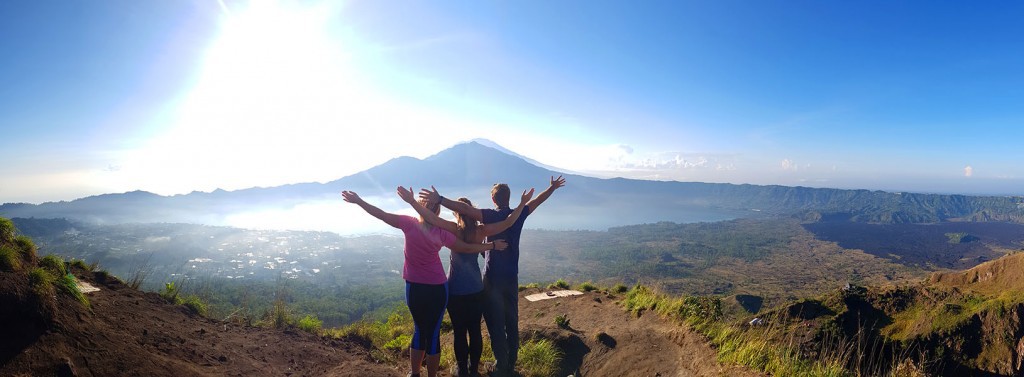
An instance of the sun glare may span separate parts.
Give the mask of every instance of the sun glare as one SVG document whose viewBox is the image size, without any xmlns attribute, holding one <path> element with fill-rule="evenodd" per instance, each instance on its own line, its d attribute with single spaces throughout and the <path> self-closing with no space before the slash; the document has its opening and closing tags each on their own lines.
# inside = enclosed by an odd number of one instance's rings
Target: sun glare
<svg viewBox="0 0 1024 377">
<path fill-rule="evenodd" d="M 338 178 L 339 165 L 380 163 L 374 160 L 358 161 L 342 157 L 372 146 L 364 140 L 372 136 L 401 134 L 381 125 L 375 117 L 388 112 L 387 102 L 360 74 L 352 59 L 353 43 L 331 34 L 330 24 L 341 10 L 335 3 L 304 4 L 269 2 L 253 2 L 245 9 L 234 9 L 224 14 L 219 36 L 211 43 L 198 71 L 194 85 L 158 120 L 165 129 L 127 157 L 122 170 L 144 178 L 143 188 L 166 194 L 218 188 L 233 189 Z"/>
<path fill-rule="evenodd" d="M 105 179 L 113 186 L 145 190 L 165 195 L 220 189 L 232 190 L 316 181 L 324 182 L 362 171 L 396 156 L 425 157 L 451 145 L 454 141 L 485 137 L 501 142 L 553 151 L 569 147 L 520 130 L 521 125 L 503 124 L 512 120 L 465 115 L 463 109 L 438 106 L 405 96 L 403 74 L 393 67 L 374 64 L 385 49 L 363 41 L 345 29 L 345 9 L 336 2 L 310 3 L 255 1 L 245 7 L 229 8 L 221 16 L 219 32 L 210 42 L 202 59 L 198 61 L 193 82 L 186 84 L 177 100 L 171 101 L 152 124 L 160 131 L 118 159 L 119 170 Z M 523 153 L 541 154 L 536 150 L 523 149 Z M 387 76 L 387 82 L 374 81 Z"/>
</svg>

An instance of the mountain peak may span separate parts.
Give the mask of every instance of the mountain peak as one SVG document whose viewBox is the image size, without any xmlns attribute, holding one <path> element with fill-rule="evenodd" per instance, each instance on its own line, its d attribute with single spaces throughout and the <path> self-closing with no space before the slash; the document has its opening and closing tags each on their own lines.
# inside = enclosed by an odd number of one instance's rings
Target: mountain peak
<svg viewBox="0 0 1024 377">
<path fill-rule="evenodd" d="M 569 170 L 545 164 L 526 156 L 513 151 L 489 139 L 481 138 L 475 138 L 470 140 L 458 143 L 448 149 L 453 149 L 464 146 L 469 147 L 481 147 L 491 149 L 525 161 L 535 166 L 556 172 L 564 173 L 577 174 Z"/>
</svg>

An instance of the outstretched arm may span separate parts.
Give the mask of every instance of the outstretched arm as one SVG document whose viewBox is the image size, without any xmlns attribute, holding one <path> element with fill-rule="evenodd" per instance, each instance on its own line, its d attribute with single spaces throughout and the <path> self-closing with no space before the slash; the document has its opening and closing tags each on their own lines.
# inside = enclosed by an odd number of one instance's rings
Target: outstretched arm
<svg viewBox="0 0 1024 377">
<path fill-rule="evenodd" d="M 561 175 L 556 178 L 552 177 L 550 183 L 549 187 L 544 191 L 539 194 L 537 198 L 533 199 L 528 205 L 531 209 L 531 213 L 537 209 L 544 201 L 546 201 L 555 190 L 565 185 L 565 179 Z"/>
<path fill-rule="evenodd" d="M 439 200 L 441 205 L 466 217 L 478 221 L 483 221 L 483 216 L 481 210 L 468 204 L 455 200 L 442 197 L 432 185 L 430 190 L 422 189 L 419 194 L 419 198 L 425 199 L 430 203 L 437 203 Z"/>
<path fill-rule="evenodd" d="M 519 205 L 505 220 L 496 223 L 486 224 L 482 227 L 485 236 L 489 236 L 500 233 L 515 223 L 518 219 L 527 203 L 529 202 L 533 195 L 535 189 L 531 188 L 530 190 L 524 191 Z"/>
<path fill-rule="evenodd" d="M 411 189 L 407 189 L 398 185 L 397 190 L 399 197 L 412 206 L 423 219 L 434 226 L 444 229 L 454 234 L 458 234 L 458 225 L 455 223 L 444 219 L 440 217 L 434 212 L 429 210 L 416 200 Z"/>
<path fill-rule="evenodd" d="M 463 253 L 479 253 L 491 250 L 495 250 L 500 251 L 506 249 L 507 245 L 507 242 L 503 240 L 495 240 L 490 242 L 479 244 L 473 244 L 465 242 L 456 238 L 455 243 L 448 247 L 454 252 Z"/>
<path fill-rule="evenodd" d="M 371 215 L 381 220 L 392 227 L 399 228 L 399 216 L 394 214 L 388 213 L 366 202 L 358 196 L 358 194 L 352 191 L 342 191 L 343 200 L 347 202 L 359 205 L 362 209 Z"/>
</svg>

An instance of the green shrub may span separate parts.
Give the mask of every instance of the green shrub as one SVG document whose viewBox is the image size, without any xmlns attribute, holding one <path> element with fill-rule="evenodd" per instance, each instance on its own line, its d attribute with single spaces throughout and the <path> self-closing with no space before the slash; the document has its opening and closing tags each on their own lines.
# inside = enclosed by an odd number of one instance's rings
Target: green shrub
<svg viewBox="0 0 1024 377">
<path fill-rule="evenodd" d="M 67 274 L 66 266 L 63 260 L 58 257 L 54 255 L 48 255 L 39 260 L 39 266 L 46 269 L 50 272 L 55 276 L 63 276 Z"/>
<path fill-rule="evenodd" d="M 17 270 L 21 268 L 21 259 L 18 252 L 14 249 L 10 247 L 6 246 L 0 246 L 0 270 L 9 271 L 13 271 Z"/>
<path fill-rule="evenodd" d="M 302 330 L 312 333 L 316 334 L 322 329 L 323 321 L 318 319 L 315 315 L 307 315 L 298 321 L 297 326 Z"/>
<path fill-rule="evenodd" d="M 181 303 L 178 300 L 179 290 L 174 282 L 165 283 L 164 289 L 159 292 L 160 296 L 170 303 L 179 304 Z"/>
<path fill-rule="evenodd" d="M 545 339 L 528 341 L 521 346 L 518 353 L 519 372 L 526 377 L 544 377 L 553 376 L 558 372 L 560 363 L 563 355 L 561 351 L 550 341 Z"/>
<path fill-rule="evenodd" d="M 11 220 L 6 218 L 0 217 L 0 242 L 10 242 L 14 240 L 16 232 L 16 228 L 14 224 Z"/>
<path fill-rule="evenodd" d="M 566 281 L 562 279 L 558 279 L 557 281 L 553 283 L 548 286 L 548 289 L 566 289 L 570 288 L 570 286 Z"/>
<path fill-rule="evenodd" d="M 569 328 L 570 322 L 570 321 L 566 314 L 560 314 L 555 317 L 554 321 L 557 326 L 561 328 Z"/>
<path fill-rule="evenodd" d="M 188 295 L 182 300 L 182 304 L 188 308 L 194 313 L 202 316 L 206 316 L 208 312 L 207 305 L 201 298 L 195 295 Z"/>
<path fill-rule="evenodd" d="M 346 326 L 341 329 L 326 331 L 329 335 L 337 337 L 356 337 L 369 340 L 372 345 L 378 349 L 403 350 L 409 346 L 414 328 L 411 316 L 407 309 L 395 309 L 388 317 L 387 321 L 362 321 Z M 391 354 L 377 354 L 386 358 L 392 358 Z M 487 347 L 485 343 L 485 355 Z"/>
<path fill-rule="evenodd" d="M 21 256 L 23 260 L 30 262 L 34 261 L 36 258 L 37 248 L 33 241 L 28 237 L 23 235 L 15 237 L 14 243 L 17 245 L 21 252 Z"/>
<path fill-rule="evenodd" d="M 42 296 L 53 295 L 54 276 L 45 269 L 40 267 L 35 267 L 29 273 L 29 281 L 33 291 Z"/>
<path fill-rule="evenodd" d="M 612 292 L 615 293 L 622 294 L 620 293 L 625 293 L 627 292 L 629 288 L 623 284 L 619 283 L 620 284 L 616 284 L 612 289 Z"/>
<path fill-rule="evenodd" d="M 581 283 L 577 288 L 578 290 L 586 292 L 590 292 L 598 289 L 597 288 L 597 287 L 590 282 L 588 280 L 587 282 Z"/>
<path fill-rule="evenodd" d="M 647 310 L 652 310 L 657 308 L 660 298 L 645 286 L 637 284 L 633 289 L 629 290 L 623 303 L 626 310 L 638 316 Z"/>
<path fill-rule="evenodd" d="M 412 338 L 412 336 L 408 334 L 402 334 L 388 342 L 384 344 L 381 348 L 387 350 L 400 352 L 410 346 Z"/>
</svg>

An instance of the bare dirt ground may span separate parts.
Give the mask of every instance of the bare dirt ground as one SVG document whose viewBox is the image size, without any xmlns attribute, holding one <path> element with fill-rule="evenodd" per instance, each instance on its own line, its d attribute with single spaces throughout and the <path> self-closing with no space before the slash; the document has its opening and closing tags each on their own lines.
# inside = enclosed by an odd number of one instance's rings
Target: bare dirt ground
<svg viewBox="0 0 1024 377">
<path fill-rule="evenodd" d="M 212 320 L 193 314 L 186 307 L 167 304 L 159 295 L 131 289 L 116 281 L 103 284 L 92 281 L 89 273 L 80 271 L 80 276 L 102 290 L 87 295 L 92 310 L 75 310 L 73 301 L 59 301 L 57 314 L 51 327 L 21 341 L 28 346 L 16 352 L 5 352 L 0 359 L 0 375 L 13 376 L 253 376 L 404 376 L 405 371 L 396 366 L 379 364 L 370 357 L 368 345 L 349 340 L 330 339 L 295 330 L 279 330 L 244 326 Z M 18 318 L 8 318 L 4 325 L 17 325 Z"/>
<path fill-rule="evenodd" d="M 733 377 L 762 375 L 741 367 L 721 364 L 716 361 L 716 352 L 700 334 L 649 313 L 638 318 L 627 312 L 617 303 L 623 297 L 587 291 L 583 295 L 557 298 L 533 302 L 520 299 L 521 335 L 525 338 L 537 336 L 555 340 L 566 353 L 562 366 L 563 377 L 573 372 L 578 376 L 729 376 Z M 557 315 L 565 315 L 569 320 L 569 328 L 561 328 L 554 322 Z M 544 290 L 528 290 L 521 293 L 522 297 Z"/>
<path fill-rule="evenodd" d="M 245 326 L 203 317 L 192 313 L 187 307 L 171 305 L 158 295 L 135 290 L 114 279 L 98 282 L 90 272 L 76 270 L 78 278 L 102 289 L 87 295 L 92 306 L 88 310 L 65 295 L 57 295 L 55 313 L 46 325 L 28 310 L 0 310 L 0 319 L 6 327 L 0 341 L 0 376 L 328 376 L 405 376 L 408 371 L 404 356 L 389 364 L 377 361 L 370 355 L 371 345 L 358 340 L 327 338 L 296 330 L 284 330 Z M 566 353 L 558 376 L 728 376 L 732 377 L 760 375 L 739 367 L 722 365 L 716 361 L 715 352 L 699 334 L 651 314 L 637 318 L 623 310 L 616 302 L 622 297 L 590 291 L 582 295 L 530 302 L 525 299 L 526 295 L 545 291 L 533 289 L 521 292 L 520 309 L 521 334 L 524 339 L 540 337 L 553 340 Z M 4 273 L 0 278 L 0 302 L 32 309 L 26 275 Z M 571 320 L 568 328 L 557 327 L 554 317 L 563 313 Z M 449 376 L 449 370 L 442 370 L 440 376 Z M 451 334 L 446 334 L 444 341 L 451 342 Z"/>
</svg>

